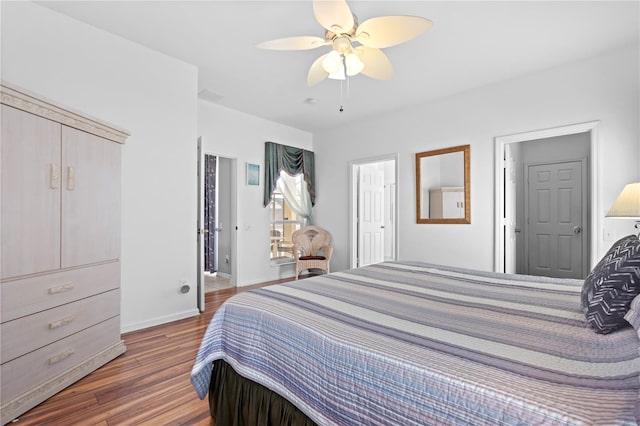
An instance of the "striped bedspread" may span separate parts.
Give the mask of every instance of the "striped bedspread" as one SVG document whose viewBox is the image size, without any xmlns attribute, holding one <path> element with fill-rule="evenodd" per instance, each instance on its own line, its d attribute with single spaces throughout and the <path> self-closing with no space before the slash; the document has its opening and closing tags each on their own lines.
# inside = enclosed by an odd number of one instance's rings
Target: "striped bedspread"
<svg viewBox="0 0 640 426">
<path fill-rule="evenodd" d="M 467 425 L 526 424 L 609 425 L 636 424 L 634 412 L 639 390 L 639 338 L 631 327 L 603 336 L 588 329 L 578 303 L 582 281 L 488 273 L 414 262 L 389 262 L 240 293 L 227 301 L 216 313 L 205 334 L 193 368 L 191 381 L 201 399 L 207 395 L 213 360 L 224 359 L 239 374 L 265 386 L 289 400 L 319 425 Z"/>
</svg>

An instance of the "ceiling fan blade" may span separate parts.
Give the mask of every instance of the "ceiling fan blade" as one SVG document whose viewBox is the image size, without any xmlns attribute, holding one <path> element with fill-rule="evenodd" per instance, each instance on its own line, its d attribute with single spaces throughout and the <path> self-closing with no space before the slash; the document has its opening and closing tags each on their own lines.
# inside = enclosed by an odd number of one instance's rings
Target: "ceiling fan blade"
<svg viewBox="0 0 640 426">
<path fill-rule="evenodd" d="M 329 54 L 325 54 L 316 59 L 310 68 L 308 73 L 307 82 L 308 86 L 312 87 L 316 85 L 328 77 L 329 73 L 323 68 L 322 63 L 325 58 Z"/>
<path fill-rule="evenodd" d="M 313 5 L 314 13 L 317 20 L 324 28 L 336 34 L 346 33 L 352 29 L 354 25 L 354 19 L 351 11 L 345 0 L 314 0 Z"/>
<path fill-rule="evenodd" d="M 384 48 L 396 45 L 407 41 L 417 36 L 432 27 L 433 22 L 425 18 L 416 16 L 384 16 L 368 19 L 358 26 L 356 34 L 356 40 L 365 46 L 375 48 Z"/>
<path fill-rule="evenodd" d="M 324 38 L 313 36 L 300 36 L 298 37 L 291 37 L 272 40 L 263 42 L 257 45 L 258 48 L 274 50 L 310 50 L 327 44 Z"/>
<path fill-rule="evenodd" d="M 393 78 L 393 67 L 387 56 L 379 49 L 363 46 L 359 46 L 355 49 L 360 59 L 364 65 L 364 67 L 360 74 L 362 74 L 375 79 L 382 80 L 389 80 Z"/>
</svg>

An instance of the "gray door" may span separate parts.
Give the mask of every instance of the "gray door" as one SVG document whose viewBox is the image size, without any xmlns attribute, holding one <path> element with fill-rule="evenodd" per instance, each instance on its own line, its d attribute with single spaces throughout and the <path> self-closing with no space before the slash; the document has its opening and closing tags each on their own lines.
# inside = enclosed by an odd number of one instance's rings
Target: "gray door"
<svg viewBox="0 0 640 426">
<path fill-rule="evenodd" d="M 527 180 L 525 202 L 525 210 L 527 215 L 525 237 L 525 255 L 528 274 L 565 278 L 584 278 L 587 255 L 586 250 L 587 235 L 585 235 L 587 206 L 585 177 L 586 169 L 585 160 L 532 165 L 527 166 Z"/>
</svg>

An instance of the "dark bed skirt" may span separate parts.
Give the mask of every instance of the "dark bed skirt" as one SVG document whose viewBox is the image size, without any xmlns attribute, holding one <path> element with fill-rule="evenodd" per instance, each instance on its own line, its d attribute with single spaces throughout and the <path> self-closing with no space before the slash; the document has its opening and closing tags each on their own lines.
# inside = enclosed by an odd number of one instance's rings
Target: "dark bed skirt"
<svg viewBox="0 0 640 426">
<path fill-rule="evenodd" d="M 263 386 L 243 377 L 236 373 L 231 366 L 221 359 L 214 362 L 212 377 L 209 390 L 209 403 L 211 416 L 215 421 L 216 426 L 278 426 L 282 425 L 301 426 L 312 426 L 316 424 L 289 401 Z"/>
</svg>

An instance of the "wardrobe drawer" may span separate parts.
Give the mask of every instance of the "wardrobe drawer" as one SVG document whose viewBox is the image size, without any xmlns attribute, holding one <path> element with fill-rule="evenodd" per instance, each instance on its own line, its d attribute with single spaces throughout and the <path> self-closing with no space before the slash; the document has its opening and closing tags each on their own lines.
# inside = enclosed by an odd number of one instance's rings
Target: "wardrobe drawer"
<svg viewBox="0 0 640 426">
<path fill-rule="evenodd" d="M 0 315 L 2 323 L 12 320 L 77 300 L 120 287 L 120 262 L 113 262 L 94 266 L 4 282 L 1 285 L 1 310 Z"/>
<path fill-rule="evenodd" d="M 118 316 L 84 330 L 6 363 L 2 364 L 0 368 L 0 377 L 2 392 L 1 398 L 3 405 L 29 390 L 54 377 L 80 364 L 95 354 L 120 341 L 120 317 Z"/>
<path fill-rule="evenodd" d="M 120 290 L 116 289 L 94 296 L 4 323 L 0 327 L 1 344 L 0 349 L 0 362 L 4 363 L 84 329 L 111 318 L 119 315 L 120 297 Z"/>
</svg>

